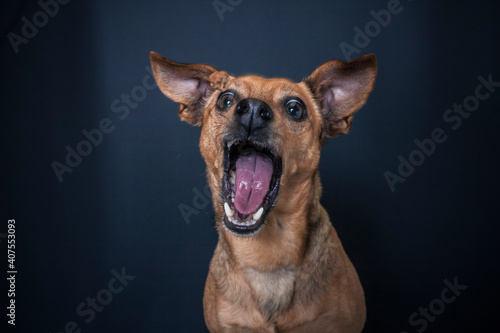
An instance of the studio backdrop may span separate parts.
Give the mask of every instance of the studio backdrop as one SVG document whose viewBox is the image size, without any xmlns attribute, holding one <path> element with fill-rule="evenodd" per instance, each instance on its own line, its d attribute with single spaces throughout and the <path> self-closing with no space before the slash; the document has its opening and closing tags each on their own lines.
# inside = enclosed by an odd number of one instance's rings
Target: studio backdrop
<svg viewBox="0 0 500 333">
<path fill-rule="evenodd" d="M 209 263 L 217 241 L 212 204 L 198 142 L 201 130 L 179 120 L 177 105 L 166 98 L 156 86 L 149 63 L 150 50 L 181 63 L 205 63 L 234 75 L 253 73 L 267 77 L 285 77 L 298 82 L 327 60 L 351 60 L 369 53 L 377 54 L 379 75 L 366 105 L 354 116 L 351 133 L 328 140 L 322 151 L 320 169 L 323 191 L 321 199 L 359 275 L 367 300 L 367 320 L 364 332 L 492 332 L 497 330 L 498 290 L 500 87 L 500 3 L 496 1 L 459 1 L 449 2 L 417 0 L 349 1 L 261 1 L 239 0 L 167 1 L 103 1 L 35 0 L 6 2 L 1 5 L 3 40 L 1 52 L 1 186 L 0 255 L 2 332 L 207 332 L 203 319 L 202 296 Z"/>
</svg>

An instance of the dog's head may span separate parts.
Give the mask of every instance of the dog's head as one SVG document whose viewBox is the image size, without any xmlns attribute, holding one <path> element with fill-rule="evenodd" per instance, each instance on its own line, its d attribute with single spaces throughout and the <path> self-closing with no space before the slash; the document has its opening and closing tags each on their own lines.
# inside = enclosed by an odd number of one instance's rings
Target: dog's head
<svg viewBox="0 0 500 333">
<path fill-rule="evenodd" d="M 200 149 L 207 166 L 208 181 L 214 196 L 214 204 L 218 226 L 236 236 L 253 236 L 264 226 L 267 217 L 273 209 L 284 208 L 292 204 L 293 193 L 299 193 L 302 185 L 309 182 L 318 168 L 320 149 L 326 138 L 346 133 L 350 130 L 353 115 L 366 101 L 373 88 L 376 74 L 376 56 L 366 55 L 350 62 L 330 61 L 317 68 L 309 77 L 298 83 L 285 79 L 269 79 L 251 75 L 235 77 L 207 65 L 197 64 L 181 64 L 173 62 L 152 51 L 150 55 L 154 75 L 160 89 L 167 97 L 180 104 L 179 115 L 182 120 L 201 127 Z M 285 192 L 287 196 L 279 194 Z"/>
</svg>

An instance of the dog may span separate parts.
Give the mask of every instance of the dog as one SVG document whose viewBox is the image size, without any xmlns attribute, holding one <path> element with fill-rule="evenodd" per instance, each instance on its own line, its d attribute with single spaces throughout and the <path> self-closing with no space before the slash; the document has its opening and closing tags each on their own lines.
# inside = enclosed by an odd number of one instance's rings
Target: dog
<svg viewBox="0 0 500 333">
<path fill-rule="evenodd" d="M 328 61 L 299 83 L 282 78 L 266 78 L 254 75 L 234 76 L 205 64 L 180 64 L 167 59 L 152 51 L 150 58 L 155 79 L 161 91 L 179 105 L 179 115 L 182 120 L 201 128 L 200 151 L 206 163 L 208 183 L 211 190 L 215 214 L 215 225 L 219 238 L 210 266 L 203 298 L 204 318 L 210 332 L 305 332 L 309 333 L 340 332 L 362 332 L 366 318 L 364 292 L 355 269 L 345 252 L 325 210 L 320 204 L 321 186 L 318 169 L 321 148 L 328 138 L 347 133 L 351 127 L 353 114 L 364 105 L 373 88 L 377 71 L 376 55 L 369 54 L 348 62 Z"/>
</svg>

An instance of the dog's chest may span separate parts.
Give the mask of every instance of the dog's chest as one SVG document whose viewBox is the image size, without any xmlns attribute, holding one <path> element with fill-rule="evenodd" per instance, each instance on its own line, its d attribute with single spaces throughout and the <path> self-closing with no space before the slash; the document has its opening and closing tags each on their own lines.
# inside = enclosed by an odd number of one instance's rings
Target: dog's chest
<svg viewBox="0 0 500 333">
<path fill-rule="evenodd" d="M 257 298 L 258 305 L 263 314 L 269 318 L 276 314 L 280 313 L 288 308 L 292 299 L 294 291 L 295 279 L 297 274 L 297 270 L 285 269 L 281 269 L 271 272 L 264 272 L 253 269 L 247 269 L 245 272 L 247 279 Z"/>
</svg>

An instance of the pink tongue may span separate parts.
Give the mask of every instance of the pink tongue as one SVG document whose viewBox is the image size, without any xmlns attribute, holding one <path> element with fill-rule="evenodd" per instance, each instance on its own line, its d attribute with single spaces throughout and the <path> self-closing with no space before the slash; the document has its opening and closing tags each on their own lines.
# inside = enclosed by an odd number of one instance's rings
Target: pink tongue
<svg viewBox="0 0 500 333">
<path fill-rule="evenodd" d="M 248 214 L 254 212 L 262 203 L 264 198 L 269 190 L 271 179 L 273 172 L 273 167 L 271 159 L 266 156 L 252 151 L 251 153 L 243 154 L 239 156 L 236 162 L 235 195 L 234 203 L 237 210 L 242 214 Z"/>
</svg>

